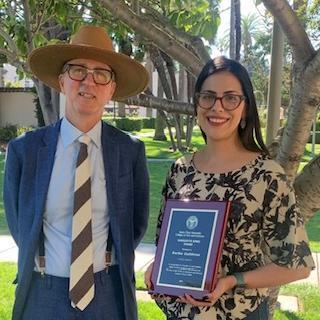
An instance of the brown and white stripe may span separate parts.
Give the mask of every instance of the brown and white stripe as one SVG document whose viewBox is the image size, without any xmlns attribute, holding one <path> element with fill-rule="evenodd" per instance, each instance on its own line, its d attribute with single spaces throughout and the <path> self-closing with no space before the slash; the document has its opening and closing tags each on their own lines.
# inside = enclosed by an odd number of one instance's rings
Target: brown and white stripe
<svg viewBox="0 0 320 320">
<path fill-rule="evenodd" d="M 90 139 L 86 134 L 79 138 L 80 144 L 80 148 L 78 156 L 75 176 L 74 203 L 72 229 L 72 250 L 70 272 L 69 295 L 73 307 L 84 310 L 94 297 L 93 257 L 92 230 L 91 190 L 90 168 L 90 164 L 88 156 L 88 146 Z"/>
</svg>

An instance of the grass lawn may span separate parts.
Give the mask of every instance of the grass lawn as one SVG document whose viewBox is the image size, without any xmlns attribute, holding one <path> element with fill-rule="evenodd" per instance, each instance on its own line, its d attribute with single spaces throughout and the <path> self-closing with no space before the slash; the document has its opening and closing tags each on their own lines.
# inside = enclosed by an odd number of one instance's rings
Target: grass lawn
<svg viewBox="0 0 320 320">
<path fill-rule="evenodd" d="M 299 301 L 299 305 L 302 311 L 298 313 L 293 313 L 277 310 L 274 319 L 277 320 L 320 320 L 320 289 L 309 285 L 286 285 L 281 288 L 280 294 L 297 296 Z M 13 279 L 14 279 L 16 271 L 16 265 L 13 263 L 0 262 L 0 320 L 11 320 L 11 312 L 13 303 L 15 286 L 11 284 Z M 164 320 L 165 318 L 154 302 L 150 302 L 138 301 L 138 306 L 139 320 Z M 136 275 L 137 285 L 138 289 L 144 289 L 143 278 L 143 273 L 139 271 Z"/>
<path fill-rule="evenodd" d="M 311 251 L 320 253 L 320 211 L 318 211 L 308 222 L 306 225 L 306 230 L 309 238 L 309 242 L 311 250 Z"/>
<path fill-rule="evenodd" d="M 172 162 L 148 162 L 148 166 L 150 175 L 150 214 L 147 232 L 144 237 L 143 242 L 152 243 L 154 242 L 154 239 L 157 222 L 157 216 L 158 218 L 161 196 L 161 191 L 166 179 L 166 175 L 170 166 Z"/>
<path fill-rule="evenodd" d="M 12 263 L 0 263 L 0 319 L 3 320 L 7 320 L 11 319 L 11 312 L 13 304 L 15 285 L 12 284 L 13 279 L 14 280 L 16 272 L 16 264 Z"/>
<path fill-rule="evenodd" d="M 162 312 L 153 301 L 149 302 L 143 301 L 138 301 L 138 319 L 141 320 L 165 320 L 165 317 Z"/>
</svg>

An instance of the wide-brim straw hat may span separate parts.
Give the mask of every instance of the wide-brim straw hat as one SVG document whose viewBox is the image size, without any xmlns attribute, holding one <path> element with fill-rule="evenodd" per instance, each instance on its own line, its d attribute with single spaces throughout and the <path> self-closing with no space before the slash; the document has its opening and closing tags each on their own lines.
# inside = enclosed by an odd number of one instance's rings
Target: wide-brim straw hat
<svg viewBox="0 0 320 320">
<path fill-rule="evenodd" d="M 149 77 L 146 69 L 138 62 L 123 54 L 115 52 L 112 42 L 105 29 L 100 27 L 85 25 L 78 30 L 71 39 L 70 44 L 54 44 L 41 47 L 33 50 L 29 56 L 28 61 L 30 68 L 35 76 L 47 85 L 61 92 L 58 78 L 65 63 L 71 60 L 82 58 L 95 60 L 106 64 L 111 67 L 115 74 L 116 89 L 113 96 L 113 100 L 119 100 L 136 95 L 143 91 L 147 86 Z"/>
</svg>

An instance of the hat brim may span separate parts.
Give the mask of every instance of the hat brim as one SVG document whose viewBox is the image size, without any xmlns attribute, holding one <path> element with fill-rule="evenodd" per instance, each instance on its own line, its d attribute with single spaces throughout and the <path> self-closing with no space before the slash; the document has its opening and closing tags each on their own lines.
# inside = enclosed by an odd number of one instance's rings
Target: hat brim
<svg viewBox="0 0 320 320">
<path fill-rule="evenodd" d="M 71 60 L 82 58 L 95 60 L 106 64 L 111 67 L 115 73 L 116 79 L 116 89 L 113 96 L 113 100 L 121 100 L 138 94 L 144 90 L 148 84 L 149 77 L 147 71 L 141 64 L 125 55 L 117 52 L 84 45 L 60 44 L 55 44 L 35 49 L 29 56 L 28 61 L 30 67 L 34 75 L 47 85 L 61 92 L 58 77 L 65 63 Z"/>
</svg>

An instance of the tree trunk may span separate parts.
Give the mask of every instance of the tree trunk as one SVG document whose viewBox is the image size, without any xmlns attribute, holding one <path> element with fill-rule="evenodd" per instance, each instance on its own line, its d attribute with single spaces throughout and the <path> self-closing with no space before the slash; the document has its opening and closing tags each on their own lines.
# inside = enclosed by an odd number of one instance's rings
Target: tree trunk
<svg viewBox="0 0 320 320">
<path fill-rule="evenodd" d="M 160 141 L 167 141 L 167 138 L 164 132 L 165 126 L 166 128 L 166 122 L 165 122 L 158 109 L 155 121 L 155 131 L 154 135 L 153 140 Z"/>
<path fill-rule="evenodd" d="M 235 37 L 235 1 L 237 0 L 230 0 L 230 24 L 229 43 L 229 56 L 231 59 L 235 59 L 236 54 L 235 45 L 236 38 Z"/>
<path fill-rule="evenodd" d="M 126 104 L 122 102 L 117 102 L 118 108 L 118 116 L 123 118 L 126 117 L 126 112 L 125 110 Z"/>
<path fill-rule="evenodd" d="M 51 124 L 55 122 L 59 119 L 59 93 L 55 90 L 47 86 L 42 82 L 34 78 L 33 80 L 35 84 L 36 90 L 38 95 L 45 124 L 47 125 Z"/>
<path fill-rule="evenodd" d="M 240 61 L 240 57 L 241 41 L 241 13 L 240 0 L 235 0 L 234 3 L 235 9 L 234 14 L 235 12 L 235 60 Z"/>
<path fill-rule="evenodd" d="M 311 161 L 306 165 L 302 171 L 296 178 L 294 182 L 294 186 L 297 198 L 297 202 L 301 212 L 306 222 L 319 210 L 320 202 L 319 196 L 320 194 L 320 155 L 319 155 Z"/>
<path fill-rule="evenodd" d="M 148 72 L 149 76 L 149 83 L 148 87 L 151 93 L 152 91 L 153 93 L 153 75 L 154 67 L 152 62 L 150 58 L 150 54 L 148 53 L 146 57 L 146 62 L 145 67 Z M 152 117 L 153 112 L 153 109 L 149 108 L 147 108 L 146 111 L 146 116 L 148 117 Z"/>
<path fill-rule="evenodd" d="M 268 100 L 267 104 L 268 108 L 267 123 L 266 145 L 271 144 L 277 133 L 280 126 L 280 116 L 281 98 L 282 76 L 283 57 L 284 41 L 284 36 L 277 21 L 274 19 L 273 33 L 272 37 L 271 60 L 270 74 L 269 79 L 268 96 Z"/>
<path fill-rule="evenodd" d="M 4 68 L 2 67 L 0 67 L 0 87 L 4 87 L 4 74 L 6 73 Z"/>
<path fill-rule="evenodd" d="M 190 149 L 192 137 L 193 129 L 195 121 L 195 116 L 187 116 L 187 122 L 186 139 L 186 148 L 187 150 Z"/>
<path fill-rule="evenodd" d="M 164 114 L 161 114 L 158 109 L 157 112 L 157 114 L 155 122 L 155 131 L 154 135 L 153 140 L 162 141 L 167 141 L 167 138 L 164 132 L 164 130 L 166 126 L 166 122 L 164 116 Z M 163 97 L 163 90 L 160 81 L 158 81 L 158 90 L 157 94 L 159 98 Z"/>
</svg>

